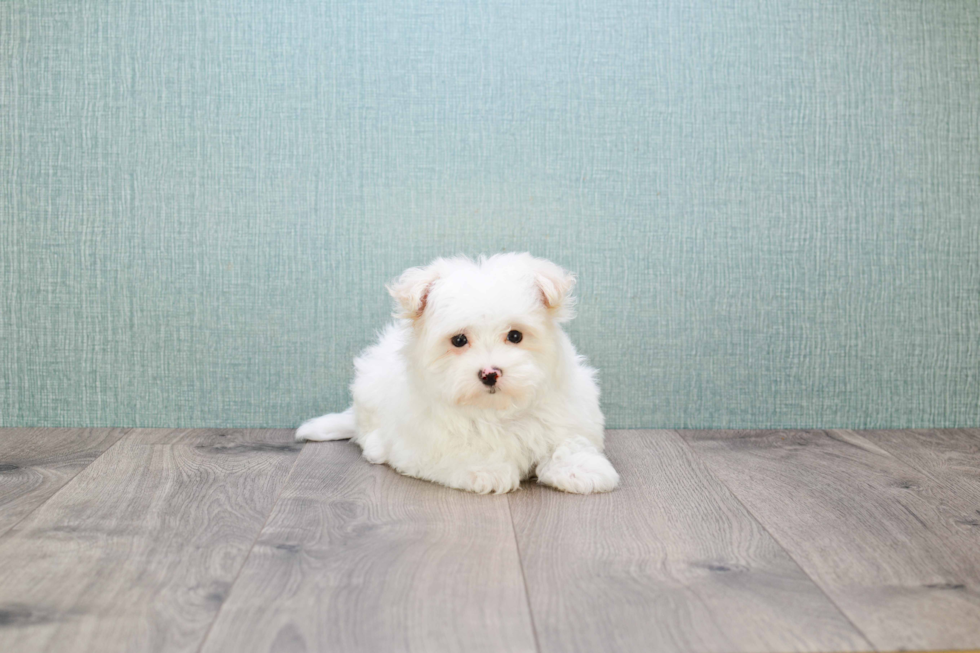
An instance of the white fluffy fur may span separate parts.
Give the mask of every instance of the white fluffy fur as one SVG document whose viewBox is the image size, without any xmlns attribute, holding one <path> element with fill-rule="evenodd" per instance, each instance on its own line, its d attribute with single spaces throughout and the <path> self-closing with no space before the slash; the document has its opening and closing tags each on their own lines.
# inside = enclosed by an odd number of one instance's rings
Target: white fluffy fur
<svg viewBox="0 0 980 653">
<path fill-rule="evenodd" d="M 500 254 L 474 262 L 465 258 L 439 259 L 424 268 L 410 268 L 389 289 L 397 304 L 396 319 L 355 362 L 356 374 L 352 387 L 353 406 L 342 413 L 325 415 L 305 422 L 296 432 L 297 440 L 331 440 L 351 438 L 362 448 L 364 458 L 373 463 L 386 463 L 403 474 L 478 493 L 501 493 L 518 489 L 521 480 L 535 474 L 539 482 L 568 492 L 587 493 L 613 490 L 619 477 L 603 453 L 603 416 L 599 407 L 599 393 L 594 371 L 576 351 L 559 323 L 571 319 L 573 276 L 551 262 L 524 254 Z M 499 368 L 502 373 L 495 387 L 484 386 L 478 373 L 485 368 Z M 459 349 L 451 344 L 451 337 L 463 333 L 469 342 Z M 511 330 L 519 330 L 524 338 L 515 345 L 506 337 Z"/>
</svg>

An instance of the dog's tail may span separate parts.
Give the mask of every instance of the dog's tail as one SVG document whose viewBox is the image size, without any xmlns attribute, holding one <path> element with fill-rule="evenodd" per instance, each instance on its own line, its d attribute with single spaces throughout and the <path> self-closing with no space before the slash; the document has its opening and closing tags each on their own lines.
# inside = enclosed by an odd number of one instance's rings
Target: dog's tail
<svg viewBox="0 0 980 653">
<path fill-rule="evenodd" d="M 304 422 L 296 431 L 295 438 L 300 441 L 327 441 L 349 439 L 355 435 L 356 429 L 353 407 L 351 407 L 340 413 L 327 414 Z"/>
</svg>

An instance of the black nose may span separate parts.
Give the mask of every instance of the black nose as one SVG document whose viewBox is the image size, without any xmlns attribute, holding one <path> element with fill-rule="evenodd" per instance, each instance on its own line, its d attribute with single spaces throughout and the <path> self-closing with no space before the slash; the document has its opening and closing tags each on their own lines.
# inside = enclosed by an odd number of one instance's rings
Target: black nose
<svg viewBox="0 0 980 653">
<path fill-rule="evenodd" d="M 499 369 L 494 368 L 492 369 L 485 369 L 478 372 L 478 376 L 483 384 L 489 387 L 493 387 L 496 383 L 500 373 Z"/>
</svg>

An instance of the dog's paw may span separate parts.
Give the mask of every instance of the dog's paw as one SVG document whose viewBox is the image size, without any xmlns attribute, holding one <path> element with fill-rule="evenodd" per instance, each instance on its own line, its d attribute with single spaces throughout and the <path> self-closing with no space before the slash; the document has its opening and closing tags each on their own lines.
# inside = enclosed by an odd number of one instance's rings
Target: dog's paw
<svg viewBox="0 0 980 653">
<path fill-rule="evenodd" d="M 507 493 L 518 489 L 520 485 L 520 474 L 518 469 L 515 465 L 500 463 L 466 469 L 458 476 L 454 487 L 480 494 L 492 493 L 497 494 Z"/>
<path fill-rule="evenodd" d="M 362 449 L 362 455 L 365 460 L 373 464 L 384 464 L 387 458 L 385 445 L 383 441 L 377 432 L 372 432 L 363 438 L 359 443 Z"/>
<path fill-rule="evenodd" d="M 538 482 L 569 493 L 584 494 L 607 492 L 612 490 L 618 485 L 619 476 L 606 457 L 594 450 L 571 453 L 559 449 L 548 462 L 538 467 L 537 474 Z"/>
</svg>

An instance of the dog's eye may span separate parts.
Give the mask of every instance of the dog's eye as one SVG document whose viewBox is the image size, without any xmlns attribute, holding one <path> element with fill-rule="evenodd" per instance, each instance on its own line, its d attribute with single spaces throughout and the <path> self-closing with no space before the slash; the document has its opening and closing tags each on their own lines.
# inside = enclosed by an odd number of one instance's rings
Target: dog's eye
<svg viewBox="0 0 980 653">
<path fill-rule="evenodd" d="M 508 334 L 507 338 L 509 342 L 516 344 L 521 342 L 523 337 L 522 332 L 515 330 L 511 330 Z"/>
<path fill-rule="evenodd" d="M 457 348 L 465 346 L 468 342 L 467 338 L 464 334 L 459 334 L 451 337 L 451 343 Z"/>
</svg>

